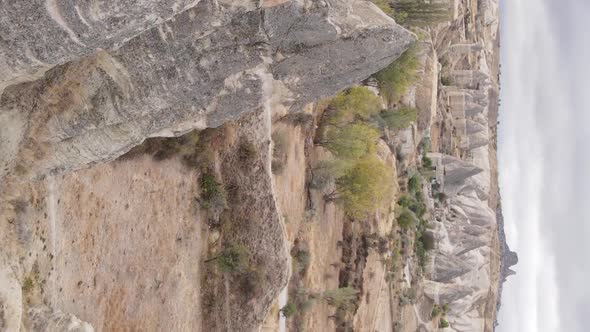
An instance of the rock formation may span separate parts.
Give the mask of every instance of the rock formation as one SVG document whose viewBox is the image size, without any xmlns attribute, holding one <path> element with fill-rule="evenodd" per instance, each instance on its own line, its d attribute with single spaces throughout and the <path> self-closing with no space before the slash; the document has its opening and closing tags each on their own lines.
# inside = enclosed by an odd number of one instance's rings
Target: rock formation
<svg viewBox="0 0 590 332">
<path fill-rule="evenodd" d="M 248 112 L 281 103 L 287 107 L 298 108 L 310 101 L 330 95 L 367 77 L 399 56 L 414 38 L 412 34 L 398 26 L 373 5 L 364 1 L 338 0 L 322 2 L 227 1 L 173 1 L 143 2 L 139 7 L 130 1 L 108 3 L 92 6 L 76 5 L 72 2 L 48 1 L 46 6 L 17 4 L 2 7 L 0 31 L 8 31 L 0 50 L 5 62 L 0 68 L 5 86 L 0 103 L 0 177 L 17 174 L 19 178 L 29 178 L 76 169 L 116 158 L 148 137 L 177 135 L 196 128 L 215 127 Z M 31 24 L 23 13 L 30 10 L 43 18 Z"/>
<path fill-rule="evenodd" d="M 517 255 L 509 250 L 504 236 L 497 182 L 495 139 L 498 89 L 498 1 L 480 0 L 475 19 L 466 16 L 464 25 L 458 22 L 440 30 L 437 42 L 437 50 L 440 55 L 442 84 L 438 96 L 439 121 L 444 129 L 440 139 L 442 153 L 432 153 L 428 155 L 435 165 L 437 190 L 444 194 L 444 202 L 434 209 L 435 225 L 434 233 L 439 242 L 430 262 L 425 284 L 425 295 L 440 305 L 447 304 L 450 310 L 446 314 L 451 331 L 493 331 L 502 281 L 515 272 L 509 268 L 518 262 Z"/>
<path fill-rule="evenodd" d="M 480 174 L 483 170 L 450 156 L 438 154 L 429 154 L 437 168 L 437 178 L 441 185 L 441 191 L 447 195 L 447 207 L 437 210 L 439 222 L 435 223 L 435 232 L 438 239 L 438 248 L 432 256 L 432 273 L 425 287 L 426 295 L 437 303 L 448 304 L 451 311 L 446 315 L 454 331 L 485 331 L 484 308 L 476 304 L 484 303 L 490 296 L 490 289 L 493 285 L 492 278 L 493 271 L 490 265 L 493 249 L 491 245 L 496 223 L 494 211 L 489 207 L 486 199 L 482 199 L 477 193 L 488 184 L 477 181 L 476 175 Z"/>
</svg>

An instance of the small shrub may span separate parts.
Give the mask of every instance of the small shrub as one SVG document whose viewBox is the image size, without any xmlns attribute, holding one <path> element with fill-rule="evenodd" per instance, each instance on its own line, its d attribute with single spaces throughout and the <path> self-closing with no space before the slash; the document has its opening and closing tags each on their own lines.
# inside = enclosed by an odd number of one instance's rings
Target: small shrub
<svg viewBox="0 0 590 332">
<path fill-rule="evenodd" d="M 419 218 L 423 217 L 427 210 L 425 203 L 423 201 L 421 191 L 417 191 L 415 195 L 412 196 L 408 195 L 404 195 L 400 197 L 398 201 L 398 205 L 411 211 Z"/>
<path fill-rule="evenodd" d="M 397 218 L 397 222 L 399 226 L 406 229 L 411 227 L 415 225 L 416 221 L 416 219 L 412 213 L 406 208 L 402 208 L 401 212 Z"/>
<path fill-rule="evenodd" d="M 433 309 L 431 315 L 432 318 L 436 318 L 441 312 L 441 309 L 439 305 L 438 304 L 434 304 Z"/>
<path fill-rule="evenodd" d="M 311 180 L 309 184 L 312 189 L 316 189 L 320 190 L 326 187 L 335 180 L 334 174 L 330 172 L 329 168 L 321 168 L 313 170 Z"/>
<path fill-rule="evenodd" d="M 293 302 L 289 301 L 282 309 L 281 307 L 280 311 L 283 315 L 284 317 L 289 318 L 297 314 L 298 310 L 297 305 Z"/>
<path fill-rule="evenodd" d="M 33 279 L 30 277 L 26 277 L 23 282 L 21 288 L 23 293 L 27 293 L 32 290 L 34 286 Z"/>
<path fill-rule="evenodd" d="M 381 161 L 378 157 L 371 155 L 360 160 L 342 177 L 337 180 L 338 194 L 338 200 L 343 203 L 346 213 L 353 218 L 363 219 L 369 214 L 386 203 L 391 201 L 393 193 L 393 170 Z"/>
<path fill-rule="evenodd" d="M 390 5 L 390 1 L 388 0 L 371 0 L 371 2 L 372 2 L 378 7 L 386 14 L 393 17 L 394 13 L 395 13 L 393 9 Z"/>
<path fill-rule="evenodd" d="M 442 319 L 441 317 L 439 324 L 439 328 L 446 328 L 450 327 L 450 325 L 448 321 L 443 317 Z"/>
<path fill-rule="evenodd" d="M 341 129 L 337 128 L 331 129 L 328 133 L 327 141 L 325 145 L 336 157 L 347 159 L 357 159 L 371 153 L 375 150 L 376 143 L 380 136 L 379 132 L 370 126 L 360 123 L 357 123 L 349 125 Z"/>
<path fill-rule="evenodd" d="M 224 210 L 227 206 L 227 195 L 225 190 L 223 186 L 219 183 L 218 183 L 213 175 L 208 173 L 202 175 L 200 180 L 201 190 L 202 205 L 204 209 L 219 210 Z"/>
<path fill-rule="evenodd" d="M 415 199 L 411 196 L 407 195 L 402 195 L 398 200 L 398 205 L 401 205 L 399 206 L 407 208 L 409 209 L 412 204 L 414 204 Z"/>
<path fill-rule="evenodd" d="M 302 273 L 306 271 L 309 265 L 311 257 L 309 251 L 301 249 L 300 249 L 295 252 L 293 256 L 294 260 L 294 270 L 299 273 Z"/>
<path fill-rule="evenodd" d="M 409 305 L 415 303 L 417 295 L 416 289 L 412 288 L 408 288 L 403 291 L 403 294 L 399 297 L 401 306 Z"/>
<path fill-rule="evenodd" d="M 423 152 L 421 153 L 426 153 L 431 152 L 432 148 L 432 143 L 430 138 L 428 137 L 424 137 L 421 141 L 419 145 L 419 149 Z"/>
<path fill-rule="evenodd" d="M 400 11 L 393 9 L 394 13 L 393 12 L 393 17 L 397 24 L 404 24 L 407 22 L 408 18 L 408 13 L 403 11 Z"/>
<path fill-rule="evenodd" d="M 431 159 L 425 155 L 422 158 L 422 167 L 426 169 L 431 170 L 433 169 L 433 163 Z"/>
<path fill-rule="evenodd" d="M 445 86 L 451 86 L 453 85 L 453 81 L 450 77 L 446 76 L 442 76 L 441 79 L 441 84 Z"/>
<path fill-rule="evenodd" d="M 377 79 L 381 95 L 383 95 L 390 105 L 396 104 L 405 93 L 410 86 L 416 82 L 419 77 L 417 71 L 420 65 L 417 55 L 418 48 L 416 44 L 412 44 L 403 54 L 387 67 L 375 74 L 375 78 Z"/>
<path fill-rule="evenodd" d="M 423 243 L 420 239 L 421 235 L 415 242 L 415 252 L 418 259 L 418 262 L 420 266 L 424 269 L 426 267 L 427 259 L 427 253 Z"/>
<path fill-rule="evenodd" d="M 251 255 L 249 250 L 243 245 L 239 244 L 234 244 L 224 249 L 221 254 L 217 258 L 217 263 L 219 267 L 223 272 L 238 273 L 243 272 L 247 270 L 249 266 L 249 260 Z"/>
<path fill-rule="evenodd" d="M 408 187 L 409 191 L 413 193 L 420 192 L 422 187 L 422 181 L 420 176 L 416 174 L 409 179 L 408 183 Z"/>
</svg>

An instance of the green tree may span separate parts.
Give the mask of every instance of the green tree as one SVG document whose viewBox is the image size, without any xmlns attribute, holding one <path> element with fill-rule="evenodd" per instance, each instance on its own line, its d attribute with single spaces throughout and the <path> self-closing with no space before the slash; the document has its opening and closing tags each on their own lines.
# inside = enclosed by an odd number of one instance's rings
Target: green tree
<svg viewBox="0 0 590 332">
<path fill-rule="evenodd" d="M 406 93 L 409 86 L 416 82 L 419 77 L 417 71 L 420 65 L 417 55 L 418 50 L 416 44 L 412 44 L 403 54 L 387 67 L 375 74 L 375 77 L 378 82 L 380 92 L 386 99 L 389 105 L 393 105 L 397 103 L 402 96 Z"/>
<path fill-rule="evenodd" d="M 345 175 L 348 170 L 353 166 L 353 162 L 347 159 L 338 159 L 334 160 L 325 160 L 318 162 L 316 166 L 312 170 L 312 177 L 310 182 L 310 186 L 315 189 L 322 189 L 337 179 Z"/>
<path fill-rule="evenodd" d="M 450 327 L 450 325 L 448 321 L 444 318 L 441 318 L 439 324 L 439 328 L 446 328 Z"/>
<path fill-rule="evenodd" d="M 334 128 L 329 131 L 327 137 L 327 141 L 325 145 L 336 157 L 348 159 L 358 159 L 374 151 L 375 149 L 376 143 L 380 136 L 379 132 L 375 129 L 367 125 L 360 123 L 354 123 L 342 128 Z"/>
<path fill-rule="evenodd" d="M 393 130 L 400 130 L 409 127 L 411 123 L 416 122 L 418 117 L 418 113 L 417 109 L 409 107 L 403 106 L 398 109 L 394 110 L 388 110 L 382 111 L 379 115 L 383 120 L 388 127 Z"/>
<path fill-rule="evenodd" d="M 328 123 L 334 125 L 340 125 L 354 121 L 355 119 L 368 120 L 382 109 L 381 99 L 366 87 L 357 86 L 344 91 L 331 100 L 329 106 L 335 110 L 335 112 L 331 113 Z"/>
<path fill-rule="evenodd" d="M 403 207 L 401 207 L 401 211 L 399 214 L 397 218 L 397 222 L 399 226 L 406 229 L 411 227 L 416 224 L 416 219 L 414 215 L 407 208 Z"/>
<path fill-rule="evenodd" d="M 393 170 L 382 162 L 376 155 L 369 155 L 359 160 L 343 177 L 337 179 L 337 199 L 343 203 L 346 212 L 350 217 L 362 219 L 372 212 L 392 199 L 393 191 Z"/>
</svg>

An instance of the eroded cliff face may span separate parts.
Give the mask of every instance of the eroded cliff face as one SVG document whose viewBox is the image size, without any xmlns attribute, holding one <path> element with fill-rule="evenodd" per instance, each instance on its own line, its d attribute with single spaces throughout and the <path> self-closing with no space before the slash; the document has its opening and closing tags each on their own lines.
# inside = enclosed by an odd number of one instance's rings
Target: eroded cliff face
<svg viewBox="0 0 590 332">
<path fill-rule="evenodd" d="M 254 2 L 180 1 L 141 2 L 140 6 L 127 2 L 87 6 L 77 5 L 72 2 L 36 4 L 33 11 L 41 17 L 34 27 L 35 33 L 26 33 L 33 28 L 22 12 L 30 9 L 24 5 L 3 6 L 1 29 L 5 31 L 7 43 L 2 44 L 4 89 L 0 103 L 2 128 L 0 139 L 0 176 L 15 175 L 19 178 L 32 178 L 81 168 L 95 163 L 114 159 L 148 137 L 177 135 L 196 128 L 215 127 L 240 115 L 278 103 L 297 108 L 312 100 L 330 95 L 367 77 L 399 56 L 414 38 L 412 34 L 397 25 L 369 2 L 340 0 L 327 2 L 271 1 Z"/>
</svg>

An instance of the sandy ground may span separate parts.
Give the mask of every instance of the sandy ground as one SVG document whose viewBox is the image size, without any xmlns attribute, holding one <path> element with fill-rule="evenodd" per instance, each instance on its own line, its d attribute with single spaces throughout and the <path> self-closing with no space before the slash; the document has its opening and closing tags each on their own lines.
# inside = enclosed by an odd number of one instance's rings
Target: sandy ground
<svg viewBox="0 0 590 332">
<path fill-rule="evenodd" d="M 387 272 L 384 265 L 381 262 L 381 257 L 374 251 L 370 251 L 364 273 L 364 293 L 354 321 L 355 331 L 364 332 L 393 332 L 393 317 L 392 317 L 389 287 L 385 277 Z"/>
<path fill-rule="evenodd" d="M 304 148 L 304 136 L 300 127 L 295 127 L 286 123 L 277 122 L 273 126 L 273 134 L 283 136 L 286 143 L 286 159 L 284 163 L 284 169 L 276 174 L 274 178 L 277 201 L 286 224 L 288 240 L 291 246 L 296 237 L 300 227 L 304 221 L 305 207 L 307 199 L 305 189 L 306 162 Z"/>
<path fill-rule="evenodd" d="M 72 313 L 93 325 L 96 331 L 195 331 L 200 327 L 199 300 L 199 266 L 202 247 L 201 223 L 194 209 L 194 199 L 197 186 L 196 173 L 186 168 L 177 159 L 155 162 L 149 156 L 140 156 L 133 159 L 113 162 L 48 180 L 47 214 L 55 230 L 49 232 L 55 247 L 51 249 L 53 258 L 50 280 L 45 293 L 60 310 Z"/>
</svg>

